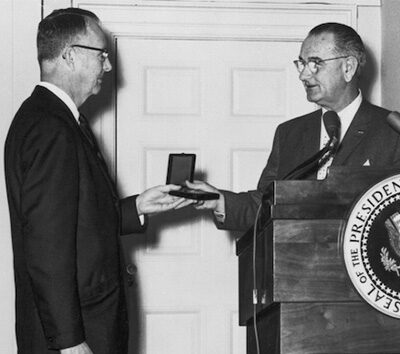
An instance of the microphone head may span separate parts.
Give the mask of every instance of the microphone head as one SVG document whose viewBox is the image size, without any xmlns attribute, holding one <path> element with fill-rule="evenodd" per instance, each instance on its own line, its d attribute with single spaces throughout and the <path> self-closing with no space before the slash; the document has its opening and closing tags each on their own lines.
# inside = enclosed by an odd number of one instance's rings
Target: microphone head
<svg viewBox="0 0 400 354">
<path fill-rule="evenodd" d="M 335 137 L 337 139 L 339 139 L 340 133 L 340 124 L 341 126 L 340 120 L 336 112 L 332 111 L 328 111 L 324 113 L 323 118 L 324 123 L 326 130 L 328 134 L 331 139 Z"/>
<path fill-rule="evenodd" d="M 400 113 L 394 111 L 390 113 L 389 113 L 387 117 L 387 121 L 390 126 L 398 133 L 400 134 Z"/>
</svg>

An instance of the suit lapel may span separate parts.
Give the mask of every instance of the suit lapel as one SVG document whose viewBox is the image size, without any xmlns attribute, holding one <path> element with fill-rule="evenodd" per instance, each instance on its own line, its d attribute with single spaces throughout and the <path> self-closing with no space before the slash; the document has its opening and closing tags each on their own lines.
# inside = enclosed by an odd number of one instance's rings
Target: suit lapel
<svg viewBox="0 0 400 354">
<path fill-rule="evenodd" d="M 118 200 L 118 195 L 114 184 L 108 172 L 108 170 L 103 158 L 98 148 L 91 145 L 82 131 L 72 113 L 65 103 L 53 93 L 43 86 L 36 86 L 36 87 L 31 96 L 40 103 L 46 110 L 51 111 L 69 124 L 81 138 L 84 145 L 88 147 L 88 149 L 93 156 L 93 158 L 100 170 L 114 198 Z"/>
<path fill-rule="evenodd" d="M 345 162 L 365 137 L 367 133 L 371 118 L 370 110 L 368 108 L 368 103 L 365 101 L 363 101 L 355 115 L 345 135 L 337 153 L 333 161 L 332 165 L 341 165 L 345 163 Z"/>
<path fill-rule="evenodd" d="M 97 145 L 97 141 L 96 141 L 94 136 L 92 132 L 90 133 L 93 135 L 94 143 L 94 144 L 90 142 L 83 132 L 79 126 L 78 127 L 81 135 L 84 142 L 88 147 L 93 155 L 93 157 L 100 169 L 112 194 L 115 199 L 118 199 L 117 193 L 114 182 L 112 180 L 108 171 L 108 169 L 104 159 Z"/>
<path fill-rule="evenodd" d="M 294 128 L 290 129 L 289 139 L 291 148 L 287 152 L 288 154 L 286 158 L 287 161 L 284 172 L 280 177 L 281 178 L 301 165 L 306 161 L 316 154 L 319 150 L 320 141 L 321 119 L 322 110 L 320 109 L 310 113 L 305 116 L 301 119 L 302 124 L 297 124 Z M 314 178 L 314 174 L 312 173 L 306 177 L 309 178 Z"/>
<path fill-rule="evenodd" d="M 312 156 L 319 151 L 320 147 L 321 118 L 322 112 L 321 108 L 318 110 L 311 113 L 310 118 L 306 123 L 302 135 L 301 148 L 297 151 L 301 152 L 300 156 L 302 161 Z"/>
<path fill-rule="evenodd" d="M 118 199 L 116 190 L 115 185 L 112 180 L 108 171 L 108 169 L 104 159 L 98 146 L 97 141 L 95 137 L 87 120 L 81 114 L 80 121 L 82 118 L 83 122 L 81 124 L 77 124 L 78 126 L 79 132 L 85 144 L 89 147 L 90 151 L 94 156 L 93 157 L 99 167 L 114 198 Z"/>
</svg>

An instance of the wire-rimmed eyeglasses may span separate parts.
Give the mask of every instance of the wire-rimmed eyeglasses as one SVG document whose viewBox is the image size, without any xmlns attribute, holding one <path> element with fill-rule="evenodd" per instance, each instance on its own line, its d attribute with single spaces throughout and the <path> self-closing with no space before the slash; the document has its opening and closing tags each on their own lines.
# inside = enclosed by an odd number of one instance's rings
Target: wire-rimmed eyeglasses
<svg viewBox="0 0 400 354">
<path fill-rule="evenodd" d="M 101 57 L 102 61 L 104 61 L 108 58 L 109 54 L 109 53 L 106 49 L 102 48 L 98 48 L 84 45 L 76 44 L 74 44 L 70 46 L 72 47 L 76 47 L 85 49 L 98 51 L 101 52 Z"/>
<path fill-rule="evenodd" d="M 316 74 L 323 63 L 329 61 L 339 59 L 346 58 L 349 56 L 347 55 L 345 56 L 340 56 L 332 58 L 323 59 L 317 58 L 311 58 L 306 61 L 302 59 L 294 60 L 293 62 L 297 69 L 300 74 L 305 68 L 305 67 L 309 67 L 308 68 L 312 74 Z"/>
</svg>

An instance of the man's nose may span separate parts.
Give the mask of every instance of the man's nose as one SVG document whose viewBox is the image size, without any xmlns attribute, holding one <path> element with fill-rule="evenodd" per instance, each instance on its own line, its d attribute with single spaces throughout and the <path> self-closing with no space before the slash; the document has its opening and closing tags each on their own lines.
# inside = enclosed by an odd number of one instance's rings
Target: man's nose
<svg viewBox="0 0 400 354">
<path fill-rule="evenodd" d="M 108 57 L 107 57 L 104 62 L 103 64 L 103 68 L 105 72 L 108 72 L 112 70 L 112 66 L 110 61 Z"/>
<path fill-rule="evenodd" d="M 311 71 L 310 70 L 308 65 L 305 65 L 303 69 L 302 69 L 299 74 L 299 78 L 302 82 L 303 81 L 309 78 L 313 75 Z"/>
</svg>

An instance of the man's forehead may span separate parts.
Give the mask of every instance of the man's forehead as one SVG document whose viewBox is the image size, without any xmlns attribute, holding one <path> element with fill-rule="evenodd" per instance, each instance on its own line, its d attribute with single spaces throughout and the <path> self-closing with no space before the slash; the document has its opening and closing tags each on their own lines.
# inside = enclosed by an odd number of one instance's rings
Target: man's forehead
<svg viewBox="0 0 400 354">
<path fill-rule="evenodd" d="M 90 42 L 95 42 L 93 43 L 105 45 L 106 43 L 106 37 L 104 32 L 102 28 L 94 21 L 90 23 L 89 24 L 87 28 L 87 32 L 85 36 Z"/>
<path fill-rule="evenodd" d="M 334 53 L 335 47 L 335 39 L 333 33 L 320 33 L 322 34 L 308 36 L 303 42 L 301 49 L 300 56 L 304 59 L 315 57 L 322 58 L 327 55 Z"/>
</svg>

